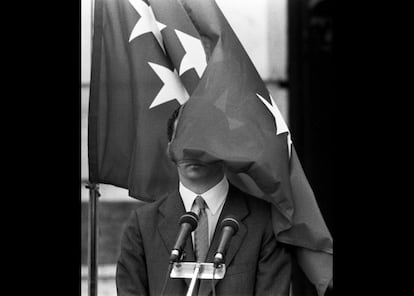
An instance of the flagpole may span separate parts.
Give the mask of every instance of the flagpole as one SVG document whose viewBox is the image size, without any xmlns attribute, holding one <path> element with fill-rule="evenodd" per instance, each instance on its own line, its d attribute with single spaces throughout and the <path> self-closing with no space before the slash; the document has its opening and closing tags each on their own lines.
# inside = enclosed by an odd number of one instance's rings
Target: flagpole
<svg viewBox="0 0 414 296">
<path fill-rule="evenodd" d="M 88 251 L 88 296 L 97 296 L 98 284 L 98 242 L 98 199 L 100 195 L 99 190 L 99 184 L 89 182 L 87 186 L 85 187 L 89 189 L 89 211 L 88 242 L 89 246 Z M 90 55 L 92 60 L 93 50 L 94 18 L 94 0 L 90 0 L 91 2 L 91 15 L 90 13 L 91 21 L 91 32 L 90 30 L 91 38 L 91 47 Z"/>
<path fill-rule="evenodd" d="M 89 282 L 88 291 L 88 296 L 97 296 L 97 263 L 98 245 L 97 243 L 98 231 L 97 227 L 98 223 L 98 199 L 100 195 L 99 191 L 99 185 L 95 183 L 89 183 L 85 187 L 89 189 L 89 223 L 88 240 L 89 244 L 88 253 L 88 284 Z"/>
</svg>

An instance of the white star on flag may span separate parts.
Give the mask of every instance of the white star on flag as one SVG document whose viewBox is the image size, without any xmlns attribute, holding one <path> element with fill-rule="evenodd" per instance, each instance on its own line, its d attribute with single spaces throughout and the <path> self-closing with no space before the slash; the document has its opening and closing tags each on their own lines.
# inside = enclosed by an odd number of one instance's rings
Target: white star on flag
<svg viewBox="0 0 414 296">
<path fill-rule="evenodd" d="M 180 65 L 179 74 L 180 76 L 189 69 L 194 68 L 200 79 L 207 65 L 206 59 L 206 55 L 200 39 L 196 38 L 178 30 L 175 30 L 177 36 L 181 43 L 184 48 L 185 52 L 186 52 L 181 61 Z"/>
<path fill-rule="evenodd" d="M 154 99 L 149 108 L 149 109 L 167 102 L 176 99 L 181 106 L 189 99 L 189 95 L 181 81 L 176 71 L 177 70 L 172 71 L 168 68 L 154 63 L 148 62 L 148 63 L 164 84 L 157 95 Z"/>
<path fill-rule="evenodd" d="M 276 104 L 271 95 L 269 95 L 271 102 L 271 104 L 260 95 L 257 92 L 256 94 L 259 98 L 272 114 L 274 116 L 276 127 L 276 135 L 278 135 L 286 132 L 288 133 L 287 138 L 288 149 L 289 153 L 289 158 L 291 155 L 291 147 L 292 143 L 290 133 L 286 123 L 285 122 Z"/>
<path fill-rule="evenodd" d="M 143 34 L 150 32 L 152 32 L 165 54 L 165 49 L 163 43 L 161 32 L 166 26 L 156 20 L 153 11 L 151 7 L 141 0 L 129 0 L 132 6 L 133 6 L 140 16 L 140 18 L 134 27 L 130 35 L 129 42 Z"/>
</svg>

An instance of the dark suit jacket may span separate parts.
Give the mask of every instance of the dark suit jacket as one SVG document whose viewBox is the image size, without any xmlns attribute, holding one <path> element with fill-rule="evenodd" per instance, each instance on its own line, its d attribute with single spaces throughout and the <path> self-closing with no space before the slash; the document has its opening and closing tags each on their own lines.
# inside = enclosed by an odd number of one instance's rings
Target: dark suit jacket
<svg viewBox="0 0 414 296">
<path fill-rule="evenodd" d="M 222 219 L 228 215 L 234 215 L 240 223 L 239 231 L 232 237 L 225 256 L 226 272 L 225 277 L 220 280 L 215 280 L 216 295 L 257 295 L 261 296 L 274 295 L 289 295 L 289 289 L 291 273 L 291 258 L 287 249 L 276 241 L 272 230 L 270 205 L 264 201 L 243 193 L 230 184 L 229 192 L 217 225 L 220 225 Z M 169 262 L 169 256 L 179 230 L 178 222 L 185 209 L 178 191 L 166 198 L 145 205 L 134 211 L 126 225 L 121 241 L 121 251 L 117 266 L 116 280 L 118 296 L 152 295 L 159 296 L 162 289 Z M 174 279 L 170 278 L 164 295 L 186 295 L 191 279 Z M 213 237 L 207 257 L 206 262 L 213 262 L 214 253 L 217 249 L 220 237 L 220 231 L 216 231 Z M 195 261 L 191 238 L 190 236 L 184 249 L 185 257 L 183 261 Z M 212 293 L 211 280 L 201 280 L 199 295 L 208 295 Z"/>
</svg>

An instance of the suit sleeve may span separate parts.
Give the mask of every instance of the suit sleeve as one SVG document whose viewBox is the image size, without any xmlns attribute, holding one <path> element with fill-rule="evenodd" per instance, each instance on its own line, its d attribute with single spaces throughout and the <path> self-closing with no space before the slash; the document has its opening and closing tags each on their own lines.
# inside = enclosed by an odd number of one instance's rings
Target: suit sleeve
<svg viewBox="0 0 414 296">
<path fill-rule="evenodd" d="M 284 245 L 277 242 L 272 228 L 271 223 L 269 223 L 264 235 L 261 248 L 260 255 L 256 277 L 255 295 L 289 296 L 289 292 L 291 279 L 291 255 L 288 249 Z"/>
<path fill-rule="evenodd" d="M 137 216 L 135 210 L 127 222 L 121 239 L 121 250 L 116 269 L 116 278 L 117 296 L 127 296 L 148 295 L 148 286 L 147 271 L 141 233 Z"/>
</svg>

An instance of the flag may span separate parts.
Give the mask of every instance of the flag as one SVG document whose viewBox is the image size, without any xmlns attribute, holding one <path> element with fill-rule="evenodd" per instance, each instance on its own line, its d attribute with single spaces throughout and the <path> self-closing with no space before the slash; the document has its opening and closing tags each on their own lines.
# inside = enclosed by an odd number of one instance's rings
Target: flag
<svg viewBox="0 0 414 296">
<path fill-rule="evenodd" d="M 312 190 L 307 180 L 295 150 L 290 132 L 277 106 L 237 37 L 214 1 L 188 1 L 182 1 L 185 9 L 202 39 L 208 61 L 202 76 L 180 115 L 175 138 L 171 147 L 175 159 L 198 157 L 206 162 L 220 160 L 225 162 L 229 177 L 239 188 L 271 203 L 273 226 L 277 240 L 293 246 L 298 264 L 315 288 L 319 296 L 324 294 L 332 277 L 332 268 L 333 240 L 320 212 Z"/>
<path fill-rule="evenodd" d="M 167 157 L 166 151 L 167 143 L 167 121 L 172 112 L 189 97 L 170 59 L 166 56 L 161 32 L 166 29 L 165 25 L 155 19 L 151 6 L 146 2 L 139 0 L 96 0 L 95 5 L 92 53 L 92 63 L 88 126 L 88 146 L 89 182 L 109 184 L 128 189 L 130 196 L 145 201 L 152 201 L 161 197 L 176 186 L 178 179 L 175 167 Z"/>
<path fill-rule="evenodd" d="M 296 154 L 289 129 L 274 101 L 251 61 L 214 0 L 95 0 L 95 10 L 88 138 L 89 178 L 91 182 L 111 184 L 128 189 L 131 196 L 143 200 L 151 201 L 161 197 L 178 185 L 176 169 L 166 156 L 167 143 L 166 128 L 167 119 L 180 104 L 185 106 L 181 111 L 175 138 L 170 151 L 177 158 L 196 156 L 206 161 L 221 160 L 225 162 L 230 181 L 241 189 L 272 203 L 272 220 L 276 239 L 295 248 L 299 265 L 322 296 L 332 276 L 332 238 L 324 222 L 313 194 Z"/>
</svg>

